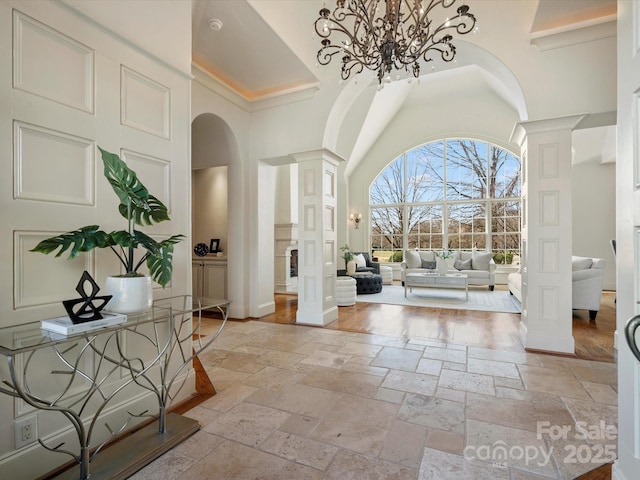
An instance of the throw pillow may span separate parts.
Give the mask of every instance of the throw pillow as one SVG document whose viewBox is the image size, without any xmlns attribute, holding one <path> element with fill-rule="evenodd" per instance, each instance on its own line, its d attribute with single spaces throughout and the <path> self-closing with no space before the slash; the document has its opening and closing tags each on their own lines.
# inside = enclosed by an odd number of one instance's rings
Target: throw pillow
<svg viewBox="0 0 640 480">
<path fill-rule="evenodd" d="M 461 271 L 462 270 L 471 270 L 472 268 L 472 259 L 470 258 L 466 260 L 464 260 L 456 259 L 454 263 L 454 268 Z"/>
<path fill-rule="evenodd" d="M 416 251 L 407 251 L 409 250 L 405 251 L 405 261 L 407 265 L 407 268 L 412 269 L 417 268 L 421 268 L 422 265 L 420 256 L 418 252 Z"/>
<path fill-rule="evenodd" d="M 432 270 L 434 270 L 435 269 L 437 264 L 436 261 L 432 261 L 423 259 L 421 259 L 421 268 Z"/>
<path fill-rule="evenodd" d="M 592 266 L 593 262 L 592 258 L 582 257 L 573 256 L 572 259 L 572 270 L 575 271 L 579 270 L 590 269 Z"/>
<path fill-rule="evenodd" d="M 483 253 L 474 253 L 471 260 L 472 268 L 474 270 L 483 270 L 488 271 L 490 262 L 493 257 L 493 253 L 489 252 Z"/>
<path fill-rule="evenodd" d="M 354 260 L 356 264 L 356 268 L 363 268 L 367 266 L 366 263 L 366 261 L 363 255 L 361 254 L 357 254 L 355 255 L 354 256 Z"/>
</svg>

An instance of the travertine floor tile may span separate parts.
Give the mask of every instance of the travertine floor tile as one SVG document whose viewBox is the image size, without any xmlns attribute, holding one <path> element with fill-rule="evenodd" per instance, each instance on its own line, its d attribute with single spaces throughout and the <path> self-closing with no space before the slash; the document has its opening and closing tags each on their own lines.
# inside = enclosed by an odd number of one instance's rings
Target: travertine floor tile
<svg viewBox="0 0 640 480">
<path fill-rule="evenodd" d="M 334 406 L 341 398 L 341 394 L 316 387 L 298 384 L 288 386 L 284 387 L 281 391 L 274 395 L 269 397 L 268 401 L 262 401 L 261 404 L 292 413 L 319 418 L 325 415 L 327 411 L 331 410 Z"/>
<path fill-rule="evenodd" d="M 393 369 L 414 372 L 417 366 L 423 352 L 393 347 L 383 347 L 374 360 L 372 360 L 371 365 Z"/>
<path fill-rule="evenodd" d="M 443 365 L 443 362 L 440 360 L 422 358 L 419 362 L 416 372 L 426 374 L 438 376 L 439 375 Z"/>
<path fill-rule="evenodd" d="M 424 456 L 421 463 L 418 480 L 509 480 L 508 470 L 500 468 L 482 462 L 467 460 L 462 456 L 430 448 L 425 448 Z"/>
<path fill-rule="evenodd" d="M 466 458 L 471 458 L 486 462 L 498 464 L 552 477 L 556 477 L 556 471 L 552 456 L 552 451 L 543 438 L 538 437 L 536 433 L 524 430 L 471 420 L 467 420 L 467 427 L 466 444 L 464 454 Z"/>
<path fill-rule="evenodd" d="M 602 384 L 582 381 L 584 387 L 592 398 L 597 402 L 612 405 L 617 405 L 617 393 L 610 385 L 606 384 Z"/>
<path fill-rule="evenodd" d="M 568 369 L 564 370 L 557 370 L 546 368 L 519 365 L 518 367 L 527 390 L 543 392 L 565 397 L 588 399 L 590 398 L 588 394 L 582 385 Z"/>
<path fill-rule="evenodd" d="M 467 364 L 467 371 L 473 373 L 477 373 L 499 377 L 506 377 L 519 380 L 520 376 L 517 367 L 512 363 L 480 359 L 473 358 L 469 358 Z"/>
<path fill-rule="evenodd" d="M 210 454 L 197 462 L 180 476 L 180 480 L 197 480 L 208 479 L 213 477 L 228 480 L 268 479 L 273 480 L 289 478 L 294 479 L 319 480 L 324 477 L 319 470 L 290 461 L 272 454 L 260 451 L 235 442 L 225 441 Z M 173 478 L 164 476 L 156 476 L 156 480 L 160 478 Z"/>
<path fill-rule="evenodd" d="M 429 431 L 426 427 L 406 422 L 399 421 L 395 421 L 385 439 L 380 455 L 382 459 L 389 460 L 411 468 L 416 472 L 422 459 L 423 451 L 423 446 L 425 445 Z"/>
<path fill-rule="evenodd" d="M 337 350 L 337 353 L 348 355 L 367 357 L 373 358 L 379 353 L 383 346 L 362 343 L 356 342 L 349 342 L 342 346 Z"/>
<path fill-rule="evenodd" d="M 243 403 L 233 408 L 219 417 L 208 425 L 203 428 L 205 432 L 210 433 L 251 446 L 259 445 L 262 441 L 269 437 L 273 431 L 282 425 L 288 418 L 290 414 L 279 410 L 254 404 Z"/>
<path fill-rule="evenodd" d="M 344 394 L 341 398 L 323 418 L 311 434 L 311 438 L 334 445 L 368 455 L 378 455 L 382 447 L 383 442 L 393 422 L 398 406 L 390 403 Z"/>
<path fill-rule="evenodd" d="M 460 435 L 464 435 L 465 425 L 465 407 L 464 403 L 428 396 L 409 393 L 405 398 L 398 413 L 398 418 L 408 422 L 426 426 L 440 430 L 451 432 Z"/>
<path fill-rule="evenodd" d="M 301 383 L 337 392 L 349 393 L 365 397 L 372 398 L 377 394 L 379 385 L 382 381 L 382 377 L 348 371 L 338 370 L 330 368 L 316 367 L 307 374 Z"/>
<path fill-rule="evenodd" d="M 466 418 L 499 425 L 536 432 L 538 431 L 538 423 L 542 420 L 554 425 L 572 424 L 573 419 L 563 402 L 558 399 L 554 402 L 539 403 L 470 393 L 467 398 Z"/>
<path fill-rule="evenodd" d="M 430 375 L 392 370 L 389 373 L 381 386 L 385 388 L 393 389 L 408 392 L 418 393 L 426 395 L 434 395 L 438 381 L 438 377 Z"/>
<path fill-rule="evenodd" d="M 495 395 L 494 381 L 493 377 L 485 375 L 472 373 L 461 372 L 443 369 L 439 379 L 438 386 L 444 388 L 467 391 L 470 392 L 483 393 L 491 395 Z"/>
<path fill-rule="evenodd" d="M 342 450 L 337 454 L 324 479 L 328 480 L 415 480 L 416 477 L 414 472 L 408 468 L 391 462 L 372 458 L 349 451 Z"/>
<path fill-rule="evenodd" d="M 293 372 L 290 370 L 267 366 L 258 372 L 245 379 L 243 383 L 254 387 L 275 390 L 279 390 L 285 386 L 299 382 L 303 379 L 305 375 L 299 372 Z"/>
<path fill-rule="evenodd" d="M 218 390 L 218 394 L 204 401 L 200 406 L 221 412 L 227 411 L 255 392 L 256 388 L 238 383 L 227 386 L 228 388 Z M 218 388 L 218 383 L 215 382 L 216 388 Z"/>
<path fill-rule="evenodd" d="M 424 349 L 423 357 L 438 360 L 448 361 L 462 364 L 466 363 L 467 358 L 467 354 L 466 350 L 461 350 L 446 348 L 440 348 L 428 346 Z"/>
<path fill-rule="evenodd" d="M 351 359 L 351 355 L 345 355 L 323 350 L 317 350 L 314 352 L 303 359 L 302 359 L 300 363 L 334 368 L 340 368 Z"/>
<path fill-rule="evenodd" d="M 129 478 L 133 480 L 152 480 L 172 478 L 178 478 L 184 472 L 197 461 L 193 458 L 186 456 L 174 450 L 171 450 L 157 460 L 136 473 Z"/>
<path fill-rule="evenodd" d="M 427 447 L 459 455 L 463 455 L 465 439 L 464 436 L 456 434 L 455 433 L 432 429 L 429 433 L 426 445 Z"/>
<path fill-rule="evenodd" d="M 260 444 L 260 448 L 265 451 L 272 453 L 286 459 L 321 470 L 325 470 L 339 448 L 289 433 L 276 431 L 267 439 Z"/>
</svg>

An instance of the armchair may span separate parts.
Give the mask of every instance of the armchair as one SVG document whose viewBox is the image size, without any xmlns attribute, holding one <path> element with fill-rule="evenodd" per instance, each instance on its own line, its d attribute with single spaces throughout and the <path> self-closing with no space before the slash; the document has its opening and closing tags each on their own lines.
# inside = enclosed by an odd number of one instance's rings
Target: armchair
<svg viewBox="0 0 640 480">
<path fill-rule="evenodd" d="M 364 258 L 364 265 L 358 264 L 358 260 L 356 258 L 356 272 L 370 272 L 376 274 L 380 274 L 380 266 L 379 262 L 372 261 L 370 254 L 367 252 L 353 252 L 354 258 L 358 255 L 362 255 Z"/>
<path fill-rule="evenodd" d="M 589 316 L 590 320 L 595 321 L 597 313 L 600 307 L 606 263 L 606 259 L 572 256 L 572 309 L 589 309 Z"/>
</svg>

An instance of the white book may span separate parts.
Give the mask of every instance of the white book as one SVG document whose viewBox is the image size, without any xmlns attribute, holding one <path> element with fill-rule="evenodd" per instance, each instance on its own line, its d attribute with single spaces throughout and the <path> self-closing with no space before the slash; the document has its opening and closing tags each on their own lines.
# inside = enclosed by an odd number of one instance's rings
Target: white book
<svg viewBox="0 0 640 480">
<path fill-rule="evenodd" d="M 64 316 L 41 321 L 41 329 L 57 333 L 64 335 L 69 335 L 91 331 L 110 326 L 116 325 L 127 321 L 127 316 L 123 314 L 102 312 L 103 318 L 101 319 L 74 324 L 68 316 Z"/>
</svg>

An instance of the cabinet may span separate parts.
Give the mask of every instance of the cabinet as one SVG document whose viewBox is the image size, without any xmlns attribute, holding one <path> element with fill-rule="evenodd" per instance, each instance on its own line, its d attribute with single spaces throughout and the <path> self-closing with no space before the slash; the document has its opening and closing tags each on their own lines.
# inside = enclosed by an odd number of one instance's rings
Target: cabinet
<svg viewBox="0 0 640 480">
<path fill-rule="evenodd" d="M 227 299 L 227 262 L 226 258 L 219 258 L 194 258 L 192 262 L 192 285 L 194 297 L 203 297 L 217 299 Z"/>
</svg>

